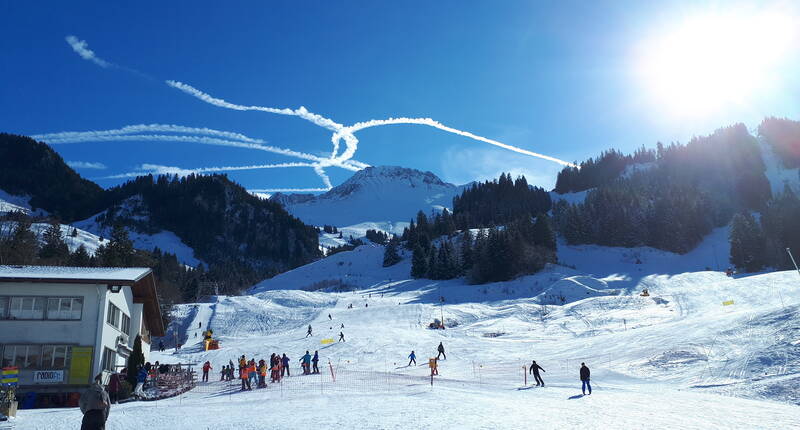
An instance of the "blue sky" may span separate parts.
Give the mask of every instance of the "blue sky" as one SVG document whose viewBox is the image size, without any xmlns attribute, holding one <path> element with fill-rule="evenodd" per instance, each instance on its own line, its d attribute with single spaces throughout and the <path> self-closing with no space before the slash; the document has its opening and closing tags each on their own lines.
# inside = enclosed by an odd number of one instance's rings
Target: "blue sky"
<svg viewBox="0 0 800 430">
<path fill-rule="evenodd" d="M 3 2 L 0 6 L 0 46 L 4 60 L 0 70 L 0 131 L 29 135 L 115 129 L 136 124 L 167 124 L 239 133 L 267 144 L 323 158 L 331 155 L 331 132 L 298 117 L 217 107 L 165 84 L 165 80 L 177 80 L 230 103 L 295 109 L 301 106 L 343 125 L 392 117 L 423 117 L 512 146 L 569 161 L 580 161 L 610 147 L 626 151 L 660 142 L 682 141 L 738 121 L 754 128 L 765 115 L 800 118 L 800 85 L 797 44 L 787 42 L 769 71 L 756 70 L 747 78 L 765 85 L 751 87 L 742 97 L 720 99 L 707 110 L 682 109 L 699 101 L 684 97 L 679 101 L 651 97 L 653 82 L 641 78 L 642 59 L 663 48 L 657 41 L 688 19 L 739 10 L 746 17 L 768 6 L 728 2 L 443 1 L 429 2 L 344 1 L 283 2 L 191 2 Z M 526 175 L 532 183 L 551 188 L 562 165 L 421 125 L 389 125 L 355 132 L 359 142 L 353 159 L 372 165 L 398 165 L 431 171 L 454 184 L 495 177 L 503 170 Z M 140 171 L 146 163 L 187 169 L 310 161 L 254 149 L 186 143 L 133 140 L 58 144 L 53 147 L 83 175 L 107 187 L 126 179 L 105 177 Z M 230 171 L 228 175 L 249 189 L 324 188 L 320 176 L 310 167 Z M 108 66 L 81 58 L 64 39 L 72 34 Z M 324 169 L 334 186 L 352 175 L 352 171 L 332 165 Z M 790 3 L 769 3 L 768 7 L 787 15 L 795 12 Z M 744 43 L 740 57 L 746 62 L 758 48 Z"/>
</svg>

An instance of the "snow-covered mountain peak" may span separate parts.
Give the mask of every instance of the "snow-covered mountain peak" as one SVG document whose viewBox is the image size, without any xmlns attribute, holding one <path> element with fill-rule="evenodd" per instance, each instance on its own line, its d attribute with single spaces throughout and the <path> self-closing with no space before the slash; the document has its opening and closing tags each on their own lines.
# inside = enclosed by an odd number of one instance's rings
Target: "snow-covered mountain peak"
<svg viewBox="0 0 800 430">
<path fill-rule="evenodd" d="M 407 222 L 420 210 L 427 213 L 447 207 L 451 207 L 453 197 L 460 192 L 462 188 L 443 181 L 433 173 L 395 166 L 377 166 L 364 169 L 356 173 L 343 183 L 318 196 L 298 194 L 274 194 L 272 199 L 284 205 L 288 211 L 307 223 L 320 226 L 325 224 L 343 227 L 369 222 Z"/>
</svg>

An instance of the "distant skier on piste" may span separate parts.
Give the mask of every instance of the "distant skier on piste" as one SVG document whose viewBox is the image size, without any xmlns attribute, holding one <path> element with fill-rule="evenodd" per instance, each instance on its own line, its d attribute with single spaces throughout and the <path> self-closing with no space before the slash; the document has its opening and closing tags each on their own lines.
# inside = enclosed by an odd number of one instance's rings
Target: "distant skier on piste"
<svg viewBox="0 0 800 430">
<path fill-rule="evenodd" d="M 312 326 L 309 324 L 307 332 L 306 338 L 310 336 L 312 336 Z"/>
<path fill-rule="evenodd" d="M 588 387 L 589 396 L 592 392 L 590 382 L 590 372 L 589 368 L 584 364 L 586 363 L 581 363 L 580 374 L 580 378 L 582 382 L 582 390 L 584 395 L 586 395 L 586 391 Z"/>
<path fill-rule="evenodd" d="M 416 356 L 414 351 L 412 350 L 409 356 L 408 357 L 410 360 L 408 366 L 411 366 L 412 362 L 415 366 L 417 365 L 416 360 Z"/>
<path fill-rule="evenodd" d="M 446 356 L 444 347 L 442 342 L 440 342 L 437 349 L 438 353 L 437 358 L 438 359 L 443 356 L 446 361 Z"/>
<path fill-rule="evenodd" d="M 539 373 L 539 370 L 544 371 L 546 371 L 544 369 L 537 364 L 535 360 L 533 360 L 529 370 L 530 371 L 528 372 L 533 374 L 536 381 L 536 386 L 540 386 L 540 383 L 542 387 L 545 385 Z"/>
<path fill-rule="evenodd" d="M 339 342 L 345 342 L 345 338 L 343 332 L 340 332 L 339 338 Z"/>
</svg>

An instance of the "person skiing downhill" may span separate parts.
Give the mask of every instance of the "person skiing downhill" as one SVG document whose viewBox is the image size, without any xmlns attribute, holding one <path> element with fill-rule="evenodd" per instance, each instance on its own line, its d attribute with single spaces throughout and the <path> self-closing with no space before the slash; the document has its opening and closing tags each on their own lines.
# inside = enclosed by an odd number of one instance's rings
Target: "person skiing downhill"
<svg viewBox="0 0 800 430">
<path fill-rule="evenodd" d="M 441 341 L 437 349 L 438 353 L 437 358 L 438 359 L 442 356 L 444 356 L 445 361 L 446 360 L 446 356 L 444 347 L 442 342 Z"/>
<path fill-rule="evenodd" d="M 417 365 L 416 360 L 416 356 L 414 351 L 412 350 L 409 356 L 408 357 L 410 360 L 408 366 L 410 366 L 413 361 L 414 366 L 415 365 Z"/>
<path fill-rule="evenodd" d="M 340 332 L 339 338 L 339 342 L 344 342 L 345 340 L 343 332 Z"/>
<path fill-rule="evenodd" d="M 589 394 L 590 396 L 592 391 L 590 383 L 590 372 L 589 368 L 584 364 L 586 363 L 581 363 L 580 374 L 580 378 L 582 382 L 582 390 L 584 395 L 586 395 L 586 390 L 588 387 Z"/>
<path fill-rule="evenodd" d="M 528 372 L 533 374 L 536 381 L 536 386 L 543 386 L 545 385 L 539 373 L 539 370 L 544 371 L 546 371 L 544 369 L 537 364 L 535 360 L 533 360 L 529 370 L 530 371 Z"/>
<path fill-rule="evenodd" d="M 332 317 L 330 313 L 328 314 L 329 320 L 332 320 Z"/>
<path fill-rule="evenodd" d="M 308 327 L 306 338 L 310 336 L 312 336 L 312 327 L 310 324 Z"/>
</svg>

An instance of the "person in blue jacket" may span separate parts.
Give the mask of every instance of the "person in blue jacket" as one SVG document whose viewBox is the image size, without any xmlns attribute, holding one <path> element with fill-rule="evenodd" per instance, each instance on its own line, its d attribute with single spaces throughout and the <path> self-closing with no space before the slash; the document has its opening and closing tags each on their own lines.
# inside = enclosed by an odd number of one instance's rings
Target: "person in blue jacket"
<svg viewBox="0 0 800 430">
<path fill-rule="evenodd" d="M 310 372 L 311 355 L 310 355 L 309 351 L 306 351 L 305 355 L 302 356 L 300 360 L 302 364 L 303 370 L 303 374 L 307 376 Z"/>
<path fill-rule="evenodd" d="M 144 396 L 143 388 L 145 383 L 147 379 L 147 371 L 144 366 L 139 366 L 137 374 L 137 384 L 133 394 L 140 398 Z"/>
<path fill-rule="evenodd" d="M 408 366 L 410 366 L 413 361 L 414 365 L 417 365 L 416 360 L 416 356 L 414 351 L 412 350 L 409 356 L 408 356 L 410 360 Z"/>
<path fill-rule="evenodd" d="M 289 357 L 284 353 L 281 359 L 282 363 L 281 377 L 283 377 L 285 372 L 286 377 L 287 376 L 291 376 L 289 367 L 290 361 Z"/>
</svg>

